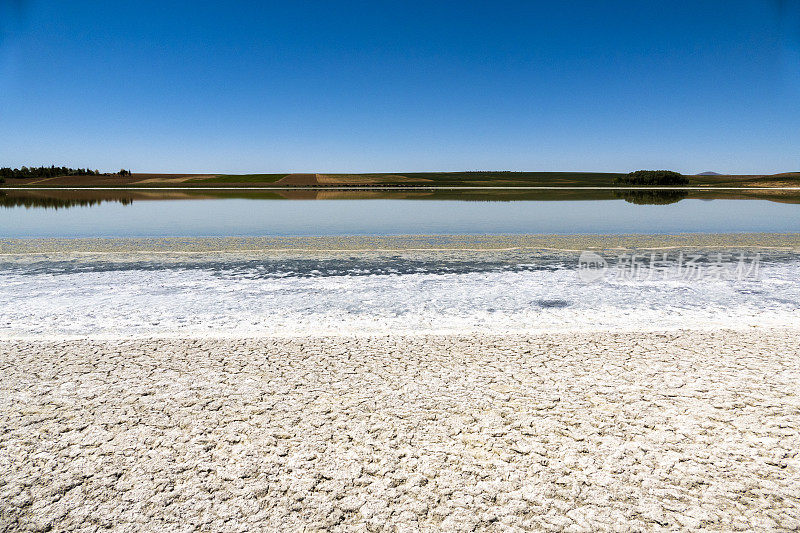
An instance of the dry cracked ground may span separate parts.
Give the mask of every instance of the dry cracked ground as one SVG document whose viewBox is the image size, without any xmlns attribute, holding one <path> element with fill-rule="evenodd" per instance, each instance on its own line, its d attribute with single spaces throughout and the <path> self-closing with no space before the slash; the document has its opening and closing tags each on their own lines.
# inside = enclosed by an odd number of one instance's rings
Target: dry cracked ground
<svg viewBox="0 0 800 533">
<path fill-rule="evenodd" d="M 1 341 L 0 346 L 0 529 L 8 531 L 167 531 L 340 530 L 344 531 L 485 530 L 663 530 L 705 528 L 723 530 L 790 530 L 800 528 L 800 398 L 800 334 L 797 330 L 652 333 L 596 333 L 529 336 L 444 336 L 230 340 Z"/>
</svg>

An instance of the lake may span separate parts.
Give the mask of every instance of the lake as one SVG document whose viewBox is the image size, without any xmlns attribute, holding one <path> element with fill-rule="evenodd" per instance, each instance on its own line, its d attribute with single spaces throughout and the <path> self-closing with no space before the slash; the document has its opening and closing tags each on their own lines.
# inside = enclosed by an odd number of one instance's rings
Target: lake
<svg viewBox="0 0 800 533">
<path fill-rule="evenodd" d="M 464 234 L 614 234 L 638 233 L 659 234 L 681 233 L 800 232 L 800 205 L 763 200 L 686 199 L 665 205 L 632 203 L 623 199 L 575 200 L 468 201 L 400 199 L 280 200 L 231 198 L 225 199 L 138 200 L 51 202 L 7 202 L 0 209 L 0 238 L 68 237 L 262 236 Z"/>
</svg>

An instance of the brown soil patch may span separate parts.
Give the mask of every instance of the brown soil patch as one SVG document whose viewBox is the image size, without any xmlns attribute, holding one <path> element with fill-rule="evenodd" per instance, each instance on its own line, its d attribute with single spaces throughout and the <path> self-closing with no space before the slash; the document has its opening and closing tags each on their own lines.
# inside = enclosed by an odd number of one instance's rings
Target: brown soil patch
<svg viewBox="0 0 800 533">
<path fill-rule="evenodd" d="M 305 186 L 318 185 L 319 183 L 317 174 L 290 174 L 273 183 L 274 186 Z"/>
<path fill-rule="evenodd" d="M 176 183 L 182 183 L 190 180 L 199 179 L 205 179 L 214 178 L 216 175 L 191 175 L 178 177 L 166 176 L 153 178 L 143 179 L 134 183 L 140 184 L 153 183 L 166 185 Z"/>
</svg>

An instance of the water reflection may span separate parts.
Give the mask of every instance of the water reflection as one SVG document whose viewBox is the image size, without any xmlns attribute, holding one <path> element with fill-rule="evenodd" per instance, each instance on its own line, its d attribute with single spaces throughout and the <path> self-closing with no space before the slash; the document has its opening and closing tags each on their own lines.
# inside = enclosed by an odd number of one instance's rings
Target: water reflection
<svg viewBox="0 0 800 533">
<path fill-rule="evenodd" d="M 556 201 L 620 200 L 637 205 L 668 205 L 687 199 L 713 200 L 750 199 L 767 200 L 784 203 L 800 203 L 800 191 L 770 190 L 722 190 L 708 189 L 652 190 L 566 189 L 562 190 L 456 189 L 388 189 L 384 190 L 340 189 L 213 190 L 203 189 L 159 190 L 142 188 L 121 190 L 0 189 L 0 207 L 11 209 L 20 208 L 66 209 L 77 207 L 93 207 L 108 202 L 126 205 L 141 201 L 229 199 L 274 200 L 445 200 L 475 202 Z"/>
<path fill-rule="evenodd" d="M 124 198 L 116 199 L 70 199 L 48 198 L 24 197 L 9 197 L 0 192 L 0 207 L 11 208 L 23 207 L 27 209 L 32 208 L 39 208 L 56 210 L 77 207 L 89 207 L 99 205 L 105 202 L 117 202 L 126 205 L 132 204 L 133 200 Z"/>
<path fill-rule="evenodd" d="M 640 190 L 636 191 L 626 190 L 624 191 L 615 191 L 617 197 L 625 200 L 626 202 L 639 205 L 666 205 L 676 203 L 689 197 L 689 190 Z"/>
</svg>

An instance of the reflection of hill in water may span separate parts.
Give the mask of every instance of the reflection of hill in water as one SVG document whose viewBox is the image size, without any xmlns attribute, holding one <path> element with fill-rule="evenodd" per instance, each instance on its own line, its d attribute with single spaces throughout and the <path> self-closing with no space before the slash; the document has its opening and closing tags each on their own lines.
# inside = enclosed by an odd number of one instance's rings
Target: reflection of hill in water
<svg viewBox="0 0 800 533">
<path fill-rule="evenodd" d="M 623 199 L 627 202 L 639 205 L 665 205 L 679 202 L 680 200 L 688 198 L 689 194 L 689 190 L 642 190 L 638 191 L 627 190 L 623 191 L 615 191 L 617 197 Z"/>
<path fill-rule="evenodd" d="M 98 205 L 107 202 L 119 203 L 125 205 L 129 205 L 134 201 L 130 198 L 66 198 L 39 196 L 10 196 L 4 192 L 0 192 L 0 207 L 10 208 L 19 207 L 52 209 L 56 210 L 61 209 L 66 209 L 74 207 L 88 207 Z"/>
</svg>

